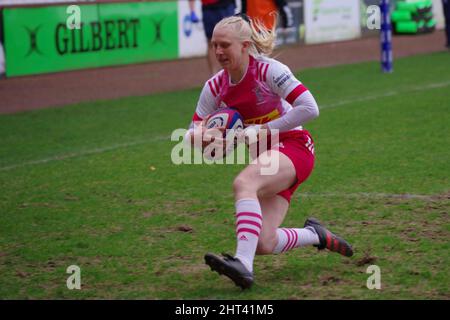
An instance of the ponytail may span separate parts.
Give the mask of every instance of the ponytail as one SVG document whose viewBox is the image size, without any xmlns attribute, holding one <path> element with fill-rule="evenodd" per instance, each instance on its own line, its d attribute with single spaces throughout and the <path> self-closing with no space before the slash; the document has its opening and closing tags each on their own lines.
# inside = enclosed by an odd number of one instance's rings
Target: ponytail
<svg viewBox="0 0 450 320">
<path fill-rule="evenodd" d="M 274 24 L 271 30 L 267 29 L 260 19 L 250 20 L 250 25 L 252 32 L 252 37 L 251 35 L 252 43 L 251 48 L 249 52 L 254 55 L 259 55 L 268 56 L 272 53 L 275 46 L 276 34 L 276 25 Z M 276 19 L 276 13 L 275 15 L 274 19 Z"/>
<path fill-rule="evenodd" d="M 275 23 L 271 30 L 267 29 L 263 23 L 258 19 L 249 19 L 246 15 L 240 14 L 242 15 L 236 15 L 222 19 L 216 26 L 215 28 L 226 26 L 231 27 L 239 41 L 250 41 L 249 54 L 255 56 L 268 56 L 272 53 L 275 46 L 276 34 L 276 26 Z M 278 19 L 276 13 L 274 13 L 274 19 Z"/>
</svg>

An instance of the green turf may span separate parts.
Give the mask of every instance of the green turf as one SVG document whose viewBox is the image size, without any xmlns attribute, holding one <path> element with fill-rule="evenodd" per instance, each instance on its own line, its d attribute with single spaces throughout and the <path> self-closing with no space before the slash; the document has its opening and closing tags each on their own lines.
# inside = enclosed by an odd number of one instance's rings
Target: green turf
<svg viewBox="0 0 450 320">
<path fill-rule="evenodd" d="M 300 71 L 299 77 L 311 90 L 322 108 L 320 117 L 307 126 L 315 139 L 317 160 L 313 174 L 295 195 L 284 226 L 300 228 L 308 215 L 316 216 L 337 233 L 346 237 L 355 247 L 355 256 L 350 259 L 309 248 L 299 249 L 277 256 L 258 256 L 255 260 L 255 287 L 243 293 L 227 279 L 209 271 L 202 261 L 206 252 L 235 252 L 232 181 L 243 165 L 173 165 L 169 156 L 174 145 L 168 138 L 174 129 L 186 127 L 193 113 L 200 89 L 141 97 L 81 104 L 67 107 L 0 116 L 0 298 L 75 299 L 85 298 L 208 299 L 450 299 L 449 263 L 450 201 L 449 167 L 450 55 L 446 52 L 396 60 L 394 74 L 381 74 L 377 62 Z M 381 267 L 381 290 L 366 289 L 367 268 L 371 263 Z M 81 269 L 81 290 L 68 290 L 66 268 L 77 264 Z M 180 225 L 192 228 L 189 232 L 179 231 Z"/>
</svg>

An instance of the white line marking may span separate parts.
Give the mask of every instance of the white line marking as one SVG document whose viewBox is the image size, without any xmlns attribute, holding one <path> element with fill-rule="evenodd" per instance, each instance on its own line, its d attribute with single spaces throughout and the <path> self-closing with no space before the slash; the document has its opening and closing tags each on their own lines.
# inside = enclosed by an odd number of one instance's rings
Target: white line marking
<svg viewBox="0 0 450 320">
<path fill-rule="evenodd" d="M 2 167 L 1 166 L 0 171 L 8 171 L 13 169 L 20 168 L 25 166 L 43 164 L 50 162 L 76 158 L 89 155 L 99 154 L 110 151 L 114 150 L 148 143 L 157 141 L 168 140 L 170 139 L 170 136 L 160 136 L 152 138 L 143 139 L 132 142 L 124 143 L 101 148 L 97 148 L 89 150 L 69 153 L 52 157 L 42 159 L 38 160 L 30 161 L 19 164 Z"/>
<path fill-rule="evenodd" d="M 448 82 L 432 83 L 427 85 L 410 87 L 402 90 L 394 91 L 390 91 L 380 94 L 372 95 L 368 95 L 363 97 L 346 100 L 342 100 L 333 104 L 320 106 L 320 109 L 325 109 L 332 108 L 340 106 L 357 102 L 361 102 L 379 99 L 380 98 L 384 98 L 393 96 L 409 92 L 414 92 L 437 88 L 441 88 L 446 87 L 450 85 L 450 81 L 446 81 Z"/>
<path fill-rule="evenodd" d="M 363 192 L 356 193 L 299 193 L 299 196 L 307 198 L 312 197 L 322 197 L 326 198 L 330 197 L 347 198 L 374 198 L 378 199 L 383 198 L 412 199 L 429 200 L 437 199 L 437 195 L 429 195 L 411 194 L 407 193 L 403 194 L 378 193 Z M 449 195 L 446 199 L 450 199 Z"/>
<path fill-rule="evenodd" d="M 0 167 L 0 171 L 7 171 L 31 165 L 36 165 L 43 164 L 54 161 L 58 161 L 90 155 L 103 153 L 109 151 L 147 143 L 171 138 L 167 136 L 160 136 L 152 139 L 140 140 L 137 141 L 114 145 L 106 147 L 66 154 L 38 160 L 30 161 L 19 164 Z M 409 92 L 421 91 L 429 89 L 446 87 L 450 85 L 450 81 L 445 82 L 433 83 L 426 85 L 411 87 L 396 91 L 391 91 L 374 95 L 368 95 L 360 98 L 356 98 L 349 100 L 343 100 L 333 104 L 320 106 L 320 109 L 325 109 L 337 107 L 344 105 L 353 103 L 379 99 Z"/>
</svg>

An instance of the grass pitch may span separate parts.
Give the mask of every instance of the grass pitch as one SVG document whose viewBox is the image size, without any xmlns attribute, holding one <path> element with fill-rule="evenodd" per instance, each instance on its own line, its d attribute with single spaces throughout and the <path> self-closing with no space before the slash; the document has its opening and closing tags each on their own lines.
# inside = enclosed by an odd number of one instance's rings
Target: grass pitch
<svg viewBox="0 0 450 320">
<path fill-rule="evenodd" d="M 138 299 L 449 299 L 450 161 L 450 55 L 445 52 L 396 60 L 394 74 L 381 74 L 377 62 L 304 70 L 297 74 L 315 96 L 321 109 L 320 117 L 306 126 L 314 137 L 317 160 L 312 176 L 296 191 L 284 227 L 301 227 L 308 216 L 315 216 L 354 245 L 355 256 L 350 259 L 309 248 L 297 249 L 283 255 L 255 257 L 256 284 L 251 290 L 242 292 L 229 280 L 210 271 L 203 261 L 205 252 L 235 252 L 234 209 L 231 184 L 243 165 L 173 165 L 170 158 L 173 143 L 169 138 L 173 129 L 187 127 L 200 92 L 200 88 L 179 92 L 75 105 L 67 107 L 0 116 L 0 298 L 5 299 Z M 377 264 L 381 270 L 381 290 L 369 290 L 366 286 L 368 265 Z M 66 268 L 77 264 L 81 269 L 81 290 L 68 290 Z"/>
</svg>

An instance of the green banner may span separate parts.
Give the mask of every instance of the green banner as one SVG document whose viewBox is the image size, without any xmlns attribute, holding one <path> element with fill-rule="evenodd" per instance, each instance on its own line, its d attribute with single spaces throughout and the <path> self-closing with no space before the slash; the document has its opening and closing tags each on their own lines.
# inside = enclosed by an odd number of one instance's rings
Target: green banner
<svg viewBox="0 0 450 320">
<path fill-rule="evenodd" d="M 34 8 L 8 8 L 4 10 L 6 69 L 7 76 L 25 75 L 95 67 L 125 64 L 156 60 L 173 59 L 178 57 L 177 5 L 176 1 L 166 2 L 80 5 L 80 28 L 71 30 L 67 25 L 67 21 L 71 17 L 71 13 L 66 13 L 68 6 L 57 6 Z"/>
</svg>

